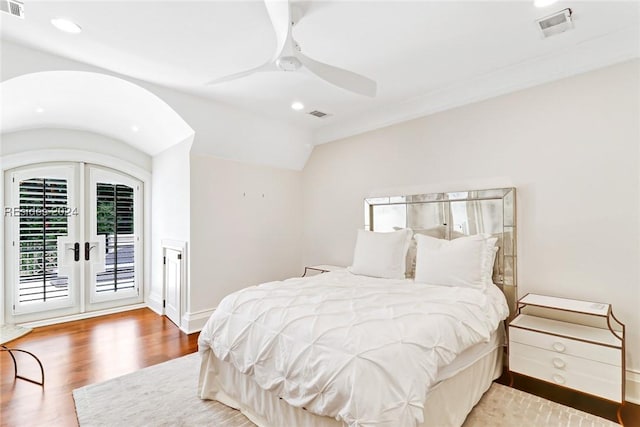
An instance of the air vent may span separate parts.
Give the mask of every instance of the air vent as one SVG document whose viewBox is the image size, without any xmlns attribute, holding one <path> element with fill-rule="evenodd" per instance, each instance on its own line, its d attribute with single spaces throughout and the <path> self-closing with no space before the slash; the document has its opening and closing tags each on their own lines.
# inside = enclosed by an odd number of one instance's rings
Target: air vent
<svg viewBox="0 0 640 427">
<path fill-rule="evenodd" d="M 562 33 L 568 30 L 573 29 L 572 10 L 568 8 L 536 21 L 540 30 L 545 38 Z"/>
<path fill-rule="evenodd" d="M 316 110 L 315 110 L 308 113 L 309 114 L 316 117 L 321 118 L 325 118 L 323 117 L 329 116 L 329 114 Z"/>
<path fill-rule="evenodd" d="M 19 1 L 13 0 L 0 0 L 0 11 L 22 19 L 24 19 L 24 10 L 23 3 Z"/>
</svg>

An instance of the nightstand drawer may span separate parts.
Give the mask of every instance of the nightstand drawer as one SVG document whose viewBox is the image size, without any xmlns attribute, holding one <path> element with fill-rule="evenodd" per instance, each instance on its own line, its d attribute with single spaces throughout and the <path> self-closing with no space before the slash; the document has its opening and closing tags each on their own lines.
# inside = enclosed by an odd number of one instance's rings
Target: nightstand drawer
<svg viewBox="0 0 640 427">
<path fill-rule="evenodd" d="M 540 332 L 531 331 L 511 326 L 509 329 L 509 341 L 536 347 L 559 354 L 564 354 L 582 357 L 587 357 L 592 360 L 597 361 L 616 366 L 619 372 L 622 361 L 622 353 L 620 349 L 589 343 L 567 338 L 555 336 Z"/>
<path fill-rule="evenodd" d="M 621 389 L 622 373 L 620 367 L 566 354 L 559 353 L 511 341 L 509 349 L 509 367 L 511 371 L 537 378 L 553 383 L 619 402 L 621 401 Z M 590 353 L 585 353 L 590 357 Z"/>
</svg>

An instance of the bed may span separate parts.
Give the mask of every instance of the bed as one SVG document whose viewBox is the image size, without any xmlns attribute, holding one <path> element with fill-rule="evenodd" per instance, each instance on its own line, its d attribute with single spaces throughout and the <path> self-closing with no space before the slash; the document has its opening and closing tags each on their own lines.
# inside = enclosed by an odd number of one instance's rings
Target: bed
<svg viewBox="0 0 640 427">
<path fill-rule="evenodd" d="M 414 236 L 418 242 L 415 278 L 401 278 L 412 264 L 405 256 L 415 233 L 404 227 L 405 232 L 396 230 L 387 233 L 359 232 L 352 266 L 348 269 L 302 278 L 295 278 L 248 287 L 225 297 L 200 333 L 199 348 L 202 358 L 198 389 L 200 399 L 213 399 L 237 409 L 259 426 L 459 426 L 502 370 L 504 330 L 501 324 L 510 313 L 503 283 L 495 284 L 496 278 L 505 277 L 499 258 L 504 255 L 504 233 L 462 233 L 454 239 Z M 438 275 L 431 274 L 448 262 L 430 254 L 427 260 L 437 259 L 438 268 L 429 267 L 430 276 L 425 276 L 425 247 L 439 245 L 446 249 L 469 240 L 484 248 L 489 241 L 497 245 L 494 250 L 484 249 L 481 269 L 490 271 L 490 284 L 484 279 L 476 286 L 454 284 L 443 286 Z M 379 243 L 383 234 L 385 239 L 395 238 L 398 243 L 384 243 L 389 252 L 362 249 L 367 238 Z M 390 221 L 385 215 L 385 224 L 412 225 L 405 211 L 399 221 Z M 374 210 L 368 205 L 369 230 L 375 230 Z M 394 258 L 393 271 L 386 264 L 387 258 Z M 453 264 L 466 255 L 459 251 Z M 453 237 L 452 229 L 444 232 Z"/>
</svg>

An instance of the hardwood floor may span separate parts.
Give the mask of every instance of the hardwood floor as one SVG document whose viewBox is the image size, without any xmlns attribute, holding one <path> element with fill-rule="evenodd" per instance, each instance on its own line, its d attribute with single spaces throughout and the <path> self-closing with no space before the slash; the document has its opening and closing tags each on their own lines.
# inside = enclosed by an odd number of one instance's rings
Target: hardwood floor
<svg viewBox="0 0 640 427">
<path fill-rule="evenodd" d="M 13 365 L 7 352 L 0 352 L 0 425 L 5 426 L 77 426 L 74 403 L 71 393 L 73 389 L 112 378 L 197 351 L 197 334 L 185 335 L 172 322 L 148 309 L 140 309 L 91 319 L 38 328 L 29 334 L 8 344 L 9 348 L 21 348 L 35 353 L 41 360 L 45 369 L 45 388 L 13 378 Z M 17 355 L 21 375 L 32 378 L 39 378 L 39 370 L 36 363 L 29 356 Z"/>
<path fill-rule="evenodd" d="M 197 351 L 197 334 L 185 335 L 169 320 L 147 309 L 140 309 L 117 314 L 34 329 L 32 333 L 10 343 L 8 347 L 19 348 L 31 351 L 40 357 L 45 368 L 45 388 L 20 380 L 13 380 L 13 365 L 7 352 L 0 353 L 0 425 L 5 426 L 77 426 L 72 390 L 85 385 L 106 380 Z M 517 376 L 514 383 L 514 387 L 569 406 L 615 421 L 616 405 L 533 380 Z M 623 419 L 626 427 L 640 427 L 640 406 L 627 403 L 623 409 Z M 27 356 L 18 356 L 21 374 L 28 377 L 37 377 L 39 373 L 36 363 Z M 504 374 L 499 382 L 508 384 L 509 378 Z"/>
<path fill-rule="evenodd" d="M 614 422 L 618 422 L 617 417 L 617 412 L 619 405 L 601 399 L 576 392 L 570 391 L 564 388 L 546 382 L 523 376 L 517 374 L 513 374 L 513 387 L 520 390 L 533 394 L 558 403 L 607 419 Z M 622 420 L 625 427 L 640 427 L 640 406 L 626 402 L 621 411 Z M 502 384 L 509 385 L 511 380 L 508 374 L 503 373 L 502 377 L 496 381 Z"/>
</svg>

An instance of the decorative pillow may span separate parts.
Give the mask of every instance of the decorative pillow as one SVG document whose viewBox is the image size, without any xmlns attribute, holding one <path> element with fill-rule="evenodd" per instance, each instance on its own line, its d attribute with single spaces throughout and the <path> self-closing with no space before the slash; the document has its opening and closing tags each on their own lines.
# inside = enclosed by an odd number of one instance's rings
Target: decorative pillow
<svg viewBox="0 0 640 427">
<path fill-rule="evenodd" d="M 416 262 L 417 244 L 416 240 L 412 238 L 407 252 L 406 261 L 406 272 L 405 274 L 406 278 L 414 278 L 415 274 Z M 445 239 L 447 234 L 447 225 L 439 225 L 434 227 L 425 229 L 423 228 L 413 228 L 413 235 L 420 234 L 429 236 L 440 239 Z M 464 234 L 451 230 L 452 238 L 456 238 L 465 236 Z M 393 227 L 394 230 L 403 230 L 406 228 L 397 227 Z"/>
<path fill-rule="evenodd" d="M 417 249 L 415 281 L 429 284 L 451 286 L 468 286 L 483 289 L 492 281 L 492 265 L 491 261 L 495 255 L 495 246 L 497 239 L 485 234 L 475 235 L 449 240 L 438 239 L 428 236 L 416 234 L 415 238 L 417 242 Z"/>
<path fill-rule="evenodd" d="M 358 234 L 354 254 L 353 264 L 348 269 L 351 273 L 356 274 L 382 278 L 399 279 L 405 278 L 406 262 L 406 255 L 412 235 L 412 230 L 407 229 L 391 232 L 375 232 L 364 230 L 358 230 Z"/>
</svg>

